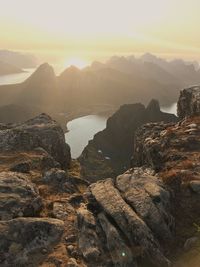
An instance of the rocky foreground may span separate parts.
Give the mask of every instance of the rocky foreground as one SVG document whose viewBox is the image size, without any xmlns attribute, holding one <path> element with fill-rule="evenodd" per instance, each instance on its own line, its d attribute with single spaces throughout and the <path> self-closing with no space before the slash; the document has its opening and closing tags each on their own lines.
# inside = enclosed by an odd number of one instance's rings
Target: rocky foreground
<svg viewBox="0 0 200 267">
<path fill-rule="evenodd" d="M 132 168 L 115 178 L 109 178 L 90 184 L 81 177 L 79 164 L 71 160 L 69 147 L 65 144 L 63 132 L 57 123 L 48 116 L 43 114 L 23 124 L 13 125 L 0 124 L 0 266 L 5 267 L 22 266 L 97 267 L 117 266 L 122 267 L 162 267 L 166 266 L 185 267 L 199 267 L 200 257 L 200 239 L 199 235 L 200 221 L 200 87 L 194 87 L 182 91 L 178 104 L 179 122 L 167 123 L 160 122 L 148 123 L 138 128 L 135 133 L 134 153 L 132 159 Z"/>
</svg>

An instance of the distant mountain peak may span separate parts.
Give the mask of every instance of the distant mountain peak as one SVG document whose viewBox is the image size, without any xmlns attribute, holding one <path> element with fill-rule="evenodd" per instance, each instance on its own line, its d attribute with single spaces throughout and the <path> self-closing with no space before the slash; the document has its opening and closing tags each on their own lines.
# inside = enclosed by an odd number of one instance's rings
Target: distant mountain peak
<svg viewBox="0 0 200 267">
<path fill-rule="evenodd" d="M 32 82 L 36 83 L 49 82 L 54 81 L 56 78 L 53 67 L 47 63 L 44 63 L 40 65 L 36 70 L 25 82 Z"/>
<path fill-rule="evenodd" d="M 160 111 L 160 105 L 158 100 L 154 99 L 152 99 L 149 103 L 146 109 L 147 111 L 152 112 L 156 112 Z"/>
<path fill-rule="evenodd" d="M 146 53 L 144 54 L 140 57 L 140 61 L 141 60 L 145 62 L 153 62 L 151 63 L 165 62 L 165 60 L 159 57 L 157 57 L 157 56 L 150 53 Z"/>
<path fill-rule="evenodd" d="M 42 64 L 37 68 L 37 69 L 35 73 L 38 72 L 44 71 L 43 72 L 45 71 L 46 72 L 52 72 L 53 71 L 54 73 L 53 67 L 46 62 Z"/>
<path fill-rule="evenodd" d="M 71 66 L 67 68 L 60 74 L 60 78 L 62 79 L 66 79 L 69 75 L 71 78 L 80 74 L 81 72 L 81 70 L 77 67 L 73 65 L 71 65 Z"/>
</svg>

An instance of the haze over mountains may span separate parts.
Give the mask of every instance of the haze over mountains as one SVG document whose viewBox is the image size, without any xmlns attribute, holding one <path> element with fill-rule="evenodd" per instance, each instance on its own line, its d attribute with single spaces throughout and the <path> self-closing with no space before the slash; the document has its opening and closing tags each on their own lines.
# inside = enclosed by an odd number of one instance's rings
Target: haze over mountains
<svg viewBox="0 0 200 267">
<path fill-rule="evenodd" d="M 0 61 L 0 75 L 5 75 L 10 74 L 19 73 L 23 72 L 23 70 L 13 65 L 6 63 L 2 61 Z"/>
<path fill-rule="evenodd" d="M 8 64 L 15 66 L 19 68 L 33 68 L 37 66 L 38 62 L 37 58 L 34 55 L 26 53 L 22 53 L 8 50 L 0 50 L 0 61 L 1 61 Z"/>
<path fill-rule="evenodd" d="M 0 76 L 2 75 L 15 74 L 20 73 L 25 71 L 22 69 L 29 68 L 34 68 L 37 66 L 38 62 L 35 56 L 34 56 L 30 54 L 25 54 L 17 52 L 15 52 L 7 50 L 0 50 Z"/>
<path fill-rule="evenodd" d="M 152 98 L 158 99 L 161 105 L 169 105 L 175 102 L 179 94 L 181 88 L 200 83 L 200 71 L 197 62 L 190 63 L 179 60 L 167 61 L 150 54 L 146 54 L 137 59 L 133 56 L 125 57 L 120 57 L 116 56 L 109 59 L 106 63 L 94 62 L 89 66 L 81 70 L 74 66 L 69 67 L 58 76 L 56 76 L 53 68 L 47 63 L 41 65 L 27 80 L 20 84 L 0 86 L 0 121 L 7 122 L 12 122 L 24 120 L 36 115 L 41 111 L 50 113 L 53 117 L 57 117 L 59 113 L 73 112 L 79 109 L 84 109 L 92 106 L 94 113 L 97 107 L 107 105 L 116 109 L 123 104 L 140 102 L 146 105 Z M 5 112 L 10 115 L 5 117 Z M 1 57 L 2 52 L 0 52 L 0 61 Z M 26 109 L 26 115 L 20 115 L 25 113 Z"/>
</svg>

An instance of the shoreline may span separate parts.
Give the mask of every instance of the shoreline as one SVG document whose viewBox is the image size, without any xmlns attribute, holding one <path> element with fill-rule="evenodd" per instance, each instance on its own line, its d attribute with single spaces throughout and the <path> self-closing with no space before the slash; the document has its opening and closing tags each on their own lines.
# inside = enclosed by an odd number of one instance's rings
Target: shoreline
<svg viewBox="0 0 200 267">
<path fill-rule="evenodd" d="M 84 108 L 77 111 L 75 111 L 63 112 L 63 114 L 59 114 L 56 116 L 54 116 L 55 120 L 57 120 L 60 124 L 65 133 L 67 133 L 68 132 L 67 125 L 70 121 L 86 116 L 93 115 L 97 115 L 101 116 L 105 115 L 107 118 L 109 117 L 116 111 L 117 107 L 110 107 L 106 109 L 105 110 L 105 106 L 95 106 L 97 107 L 88 108 Z M 68 113 L 68 115 L 65 115 L 65 113 Z"/>
</svg>

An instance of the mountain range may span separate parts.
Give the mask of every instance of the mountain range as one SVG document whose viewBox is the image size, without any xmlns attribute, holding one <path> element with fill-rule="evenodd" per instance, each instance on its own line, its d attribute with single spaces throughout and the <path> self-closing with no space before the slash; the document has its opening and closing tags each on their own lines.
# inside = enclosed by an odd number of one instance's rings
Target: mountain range
<svg viewBox="0 0 200 267">
<path fill-rule="evenodd" d="M 27 118 L 34 116 L 42 111 L 50 114 L 59 121 L 61 116 L 57 114 L 73 113 L 78 110 L 84 114 L 84 110 L 91 108 L 94 113 L 97 107 L 108 105 L 116 110 L 120 105 L 140 102 L 147 105 L 148 101 L 153 98 L 158 100 L 162 106 L 166 106 L 176 102 L 180 89 L 192 85 L 200 83 L 200 71 L 197 62 L 188 63 L 181 60 L 166 61 L 150 54 L 146 54 L 137 59 L 133 56 L 125 57 L 112 57 L 106 63 L 94 62 L 89 66 L 81 70 L 73 66 L 66 69 L 58 76 L 55 75 L 53 67 L 46 63 L 42 64 L 29 78 L 22 83 L 18 84 L 0 86 L 0 109 L 10 114 L 9 119 L 2 115 L 0 119 L 4 122 L 13 122 L 22 120 L 21 114 L 26 110 Z M 17 108 L 23 112 L 13 112 Z"/>
</svg>

